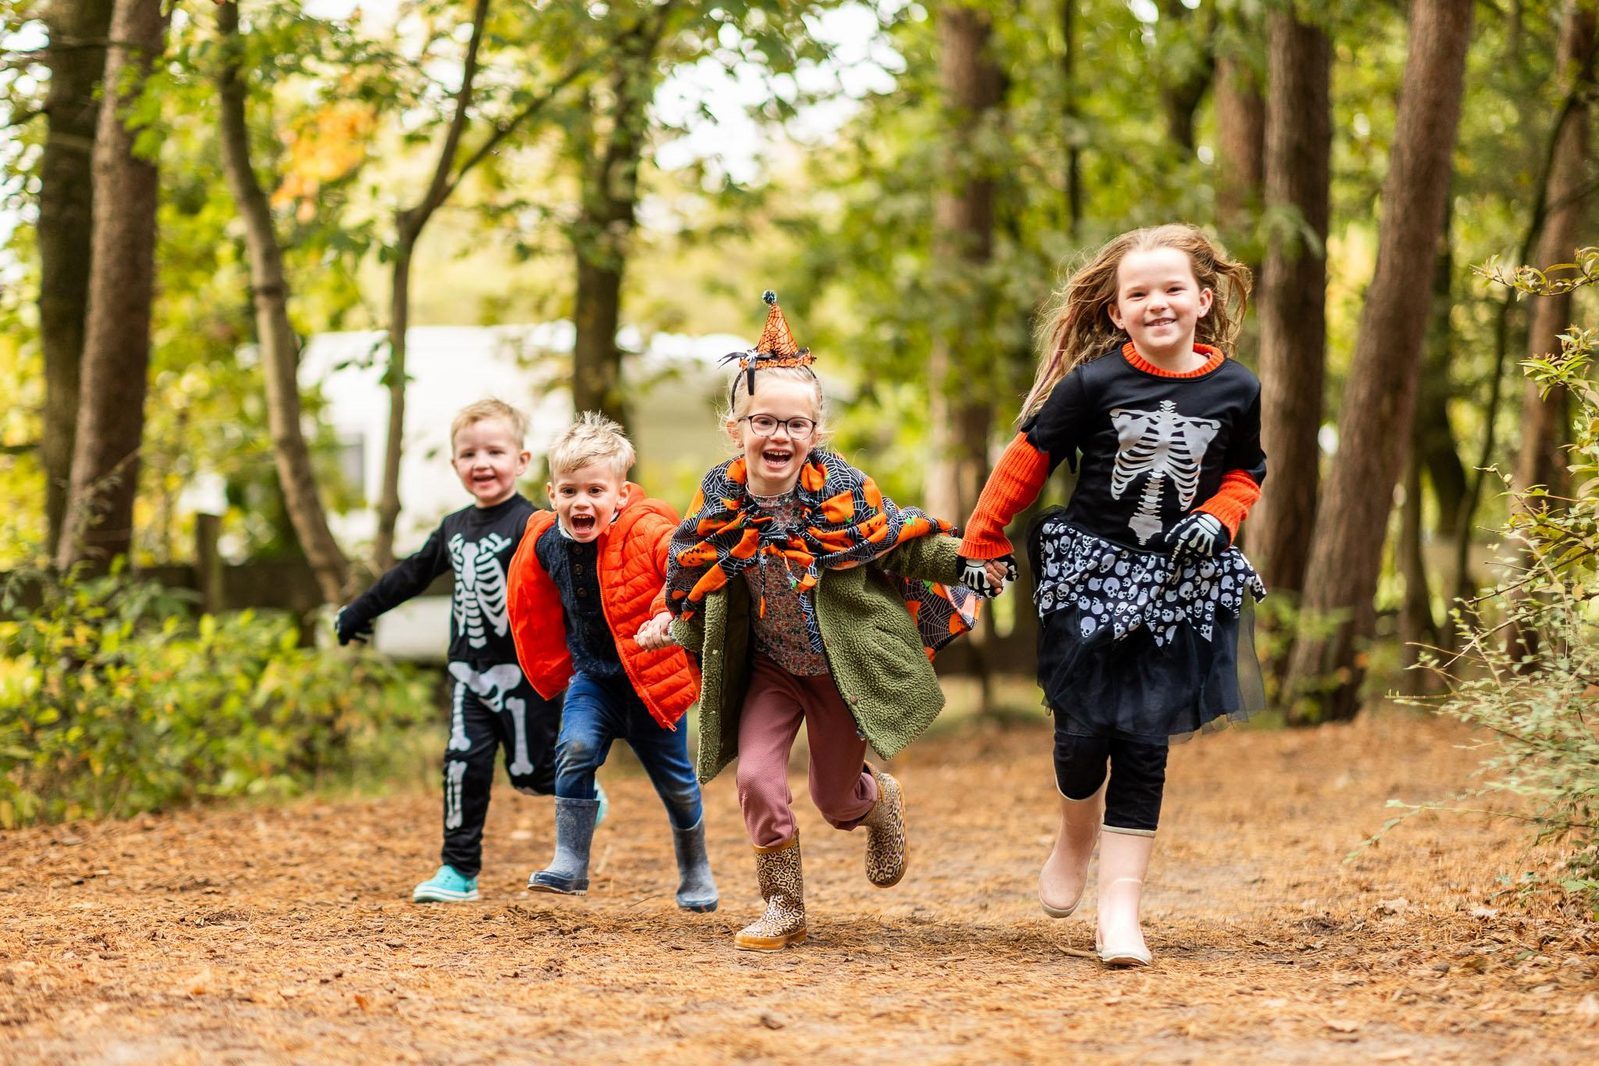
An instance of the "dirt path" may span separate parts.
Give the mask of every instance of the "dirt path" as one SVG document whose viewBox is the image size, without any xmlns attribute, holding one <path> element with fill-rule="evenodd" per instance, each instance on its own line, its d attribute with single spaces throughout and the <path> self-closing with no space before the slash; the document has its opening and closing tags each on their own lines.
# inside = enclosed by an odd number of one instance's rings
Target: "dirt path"
<svg viewBox="0 0 1599 1066">
<path fill-rule="evenodd" d="M 1092 946 L 1092 920 L 1050 921 L 1037 910 L 1031 887 L 1050 840 L 1053 800 L 1047 722 L 925 739 L 892 767 L 907 786 L 913 854 L 906 882 L 889 892 L 871 889 L 861 872 L 862 839 L 821 824 L 796 776 L 812 931 L 809 945 L 772 957 L 733 952 L 730 935 L 757 912 L 752 870 L 729 774 L 707 790 L 708 822 L 724 906 L 711 916 L 679 915 L 665 818 L 643 778 L 620 766 L 606 771 L 614 813 L 597 835 L 595 887 L 583 901 L 528 895 L 521 884 L 549 855 L 550 805 L 501 790 L 490 819 L 482 903 L 422 908 L 406 902 L 410 886 L 434 868 L 438 800 L 431 788 L 391 799 L 193 813 L 17 832 L 0 836 L 0 1062 L 595 1062 L 815 1061 L 847 1054 L 856 1062 L 1062 1061 L 1083 1052 L 1099 1062 L 1589 1062 L 1599 1059 L 1599 930 L 1495 902 L 1496 879 L 1540 867 L 1516 827 L 1467 815 L 1419 815 L 1349 863 L 1341 860 L 1388 817 L 1387 798 L 1440 799 L 1467 781 L 1476 760 L 1454 726 L 1393 714 L 1306 734 L 1233 731 L 1175 749 L 1166 816 L 1145 908 L 1155 969 L 1109 973 L 1078 953 Z"/>
</svg>

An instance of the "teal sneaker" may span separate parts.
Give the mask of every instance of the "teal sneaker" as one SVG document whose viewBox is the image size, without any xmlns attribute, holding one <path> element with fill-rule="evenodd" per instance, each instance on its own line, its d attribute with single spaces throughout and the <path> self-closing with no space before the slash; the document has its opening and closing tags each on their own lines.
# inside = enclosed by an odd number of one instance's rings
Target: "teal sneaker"
<svg viewBox="0 0 1599 1066">
<path fill-rule="evenodd" d="M 595 797 L 599 802 L 595 823 L 596 828 L 603 823 L 608 813 L 608 797 L 600 783 L 596 779 L 595 784 Z"/>
<path fill-rule="evenodd" d="M 418 884 L 413 891 L 413 902 L 463 902 L 476 901 L 479 897 L 476 878 L 465 877 L 449 864 L 441 866 L 433 877 Z"/>
</svg>

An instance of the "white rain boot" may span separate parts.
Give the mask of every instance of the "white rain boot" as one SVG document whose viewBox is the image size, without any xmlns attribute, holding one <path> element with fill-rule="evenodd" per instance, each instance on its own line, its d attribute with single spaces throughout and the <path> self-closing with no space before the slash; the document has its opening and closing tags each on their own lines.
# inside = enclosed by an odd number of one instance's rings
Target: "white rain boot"
<svg viewBox="0 0 1599 1066">
<path fill-rule="evenodd" d="M 1155 840 L 1154 833 L 1102 827 L 1100 838 L 1100 852 L 1096 948 L 1100 961 L 1108 967 L 1134 967 L 1151 965 L 1152 958 L 1141 931 L 1139 914 L 1143 884 Z"/>
<path fill-rule="evenodd" d="M 1039 875 L 1039 901 L 1045 913 L 1052 918 L 1069 918 L 1079 907 L 1085 888 L 1088 868 L 1098 836 L 1103 813 L 1104 785 L 1090 798 L 1076 800 L 1061 796 L 1061 822 L 1055 844 Z"/>
</svg>

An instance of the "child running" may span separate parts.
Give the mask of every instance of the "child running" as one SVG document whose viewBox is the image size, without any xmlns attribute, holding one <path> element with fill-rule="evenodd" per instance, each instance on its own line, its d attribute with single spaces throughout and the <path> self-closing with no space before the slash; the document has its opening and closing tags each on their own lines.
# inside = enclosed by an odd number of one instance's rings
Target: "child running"
<svg viewBox="0 0 1599 1066">
<path fill-rule="evenodd" d="M 1097 836 L 1100 852 L 1096 952 L 1108 967 L 1143 966 L 1152 962 L 1139 922 L 1140 899 L 1161 808 L 1169 741 L 1259 708 L 1240 686 L 1239 667 L 1259 673 L 1251 648 L 1238 642 L 1244 597 L 1265 595 L 1261 579 L 1233 543 L 1266 474 L 1260 439 L 1260 382 L 1228 355 L 1249 293 L 1250 275 L 1193 226 L 1173 224 L 1126 233 L 1109 242 L 1068 280 L 1041 332 L 1043 359 L 1019 420 L 1021 429 L 986 482 L 960 548 L 964 560 L 1009 560 L 1005 526 L 1037 497 L 1054 467 L 1073 461 L 1079 478 L 1069 505 L 1044 515 L 1033 537 L 1036 606 L 1040 619 L 1038 679 L 1055 719 L 1055 774 L 1062 801 L 1060 834 L 1040 876 L 1040 901 L 1048 915 L 1066 918 L 1079 906 Z M 989 575 L 975 566 L 964 570 L 968 584 L 987 592 Z"/>
<path fill-rule="evenodd" d="M 503 747 L 512 786 L 523 792 L 548 796 L 555 791 L 554 761 L 559 705 L 534 692 L 519 669 L 506 613 L 506 568 L 534 506 L 515 489 L 531 458 L 524 446 L 527 416 L 502 401 L 488 398 L 461 409 L 451 425 L 452 465 L 474 504 L 446 516 L 418 552 L 389 569 L 368 591 L 337 613 L 335 628 L 340 645 L 369 638 L 376 617 L 419 594 L 444 572 L 454 573 L 447 671 L 451 680 L 451 727 L 444 758 L 444 840 L 439 871 L 413 889 L 414 902 L 456 902 L 477 900 L 482 843 L 497 750 Z"/>
<path fill-rule="evenodd" d="M 616 422 L 586 411 L 551 445 L 547 491 L 554 510 L 534 513 L 510 567 L 509 613 L 517 654 L 534 688 L 550 698 L 566 689 L 556 756 L 556 847 L 552 863 L 529 876 L 529 890 L 578 895 L 586 893 L 591 842 L 602 804 L 594 776 L 616 739 L 628 742 L 664 803 L 672 829 L 680 878 L 675 901 L 685 911 L 714 912 L 719 897 L 707 858 L 701 792 L 687 755 L 686 731 L 677 724 L 698 695 L 698 680 L 681 647 L 643 648 L 633 635 L 658 615 L 666 623 L 663 589 L 669 543 L 678 521 L 677 512 L 627 480 L 636 452 Z"/>
<path fill-rule="evenodd" d="M 904 800 L 896 778 L 863 764 L 868 745 L 890 759 L 925 729 L 945 703 L 929 659 L 934 651 L 971 627 L 978 598 L 956 582 L 957 543 L 943 523 L 885 499 L 871 479 L 824 448 L 826 411 L 810 352 L 796 347 L 774 293 L 767 291 L 768 319 L 756 348 L 733 356 L 740 366 L 731 384 L 724 427 L 739 454 L 709 471 L 672 543 L 667 588 L 671 637 L 692 650 L 703 670 L 697 765 L 701 782 L 709 781 L 737 756 L 737 790 L 754 853 L 764 914 L 734 936 L 737 949 L 775 951 L 806 939 L 801 857 L 787 775 L 790 748 L 803 722 L 809 739 L 811 796 L 826 820 L 839 830 L 867 826 L 866 871 L 870 883 L 884 888 L 898 883 L 906 868 Z M 667 641 L 667 626 L 655 623 L 639 636 L 647 645 Z"/>
</svg>

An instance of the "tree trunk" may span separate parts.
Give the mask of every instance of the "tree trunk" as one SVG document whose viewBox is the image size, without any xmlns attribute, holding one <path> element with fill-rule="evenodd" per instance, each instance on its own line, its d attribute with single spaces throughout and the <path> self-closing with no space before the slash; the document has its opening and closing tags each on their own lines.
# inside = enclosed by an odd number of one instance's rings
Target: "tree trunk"
<svg viewBox="0 0 1599 1066">
<path fill-rule="evenodd" d="M 1422 646 L 1437 645 L 1438 631 L 1431 605 L 1431 595 L 1423 551 L 1422 491 L 1421 458 L 1418 450 L 1414 448 L 1405 465 L 1404 480 L 1404 499 L 1395 562 L 1405 585 L 1399 619 L 1402 671 L 1398 684 L 1399 692 L 1414 696 L 1428 690 L 1426 673 L 1416 668 Z"/>
<path fill-rule="evenodd" d="M 1003 101 L 1005 80 L 992 52 L 993 23 L 987 11 L 950 2 L 938 11 L 939 71 L 946 120 L 944 166 L 951 183 L 937 194 L 934 207 L 933 250 L 944 278 L 969 282 L 993 257 L 996 220 L 996 187 L 982 154 L 973 148 L 974 137 L 989 125 Z M 926 506 L 931 513 L 960 524 L 973 509 L 988 468 L 988 444 L 992 426 L 992 407 L 986 400 L 973 398 L 968 385 L 977 369 L 961 359 L 972 347 L 959 325 L 934 331 L 929 359 L 929 395 L 930 458 L 926 476 Z M 990 709 L 989 674 L 981 638 L 973 649 L 980 687 L 980 713 Z M 975 315 L 961 314 L 958 319 L 975 327 Z"/>
<path fill-rule="evenodd" d="M 40 459 L 45 478 L 45 505 L 48 527 L 47 551 L 53 556 L 60 542 L 73 457 L 92 250 L 93 216 L 93 152 L 100 105 L 97 91 L 104 71 L 113 0 L 56 0 L 45 12 L 51 46 L 47 56 L 50 78 L 45 108 L 48 131 L 40 162 L 40 183 L 36 229 L 40 263 L 39 325 L 44 362 L 45 390 Z"/>
<path fill-rule="evenodd" d="M 1533 264 L 1542 268 L 1572 261 L 1581 237 L 1590 192 L 1587 173 L 1589 162 L 1589 93 L 1593 87 L 1596 24 L 1594 0 L 1568 0 L 1557 48 L 1557 76 L 1566 83 L 1571 104 L 1562 114 L 1560 127 L 1554 131 L 1554 149 L 1550 159 L 1545 198 L 1547 213 Z M 1530 380 L 1524 385 L 1520 445 L 1512 484 L 1519 493 L 1543 485 L 1554 498 L 1569 492 L 1564 454 L 1565 428 L 1569 422 L 1567 389 L 1553 388 L 1542 396 L 1538 384 Z M 1536 358 L 1560 351 L 1559 335 L 1571 325 L 1572 296 L 1568 293 L 1533 298 L 1527 348 L 1529 357 Z M 1540 644 L 1536 630 L 1515 626 L 1506 633 L 1508 653 L 1531 660 L 1537 657 Z M 1525 501 L 1519 505 L 1540 508 L 1559 506 L 1558 501 Z"/>
<path fill-rule="evenodd" d="M 573 398 L 575 410 L 596 410 L 627 425 L 627 409 L 616 337 L 621 318 L 622 287 L 636 221 L 640 168 L 648 121 L 648 109 L 656 86 L 655 54 L 669 12 L 663 7 L 654 16 L 626 32 L 615 44 L 608 132 L 591 153 L 593 164 L 585 166 L 579 218 L 573 229 L 577 276 L 574 311 Z"/>
<path fill-rule="evenodd" d="M 1246 55 L 1227 55 L 1217 61 L 1214 100 L 1217 129 L 1217 151 L 1215 189 L 1217 226 L 1224 240 L 1234 249 L 1250 244 L 1253 217 L 1260 207 L 1264 183 L 1266 106 L 1259 75 Z M 1252 31 L 1259 23 L 1253 20 L 1239 28 Z"/>
<path fill-rule="evenodd" d="M 1415 314 L 1413 294 L 1417 279 L 1430 279 L 1435 266 L 1461 106 L 1464 62 L 1473 11 L 1473 0 L 1416 0 L 1411 11 L 1409 49 L 1400 97 L 1390 171 L 1384 186 L 1375 273 L 1366 298 L 1339 423 L 1339 451 L 1332 466 L 1313 541 L 1302 601 L 1302 622 L 1288 674 L 1289 719 L 1297 724 L 1355 717 L 1364 673 L 1362 645 L 1374 632 L 1374 597 L 1394 487 L 1408 449 L 1427 316 Z"/>
<path fill-rule="evenodd" d="M 1066 227 L 1068 237 L 1075 239 L 1079 232 L 1083 215 L 1083 198 L 1081 176 L 1081 148 L 1086 139 L 1082 124 L 1077 75 L 1076 53 L 1079 46 L 1077 32 L 1077 0 L 1061 0 L 1061 26 L 1064 44 L 1061 61 L 1065 105 L 1063 113 L 1066 149 L 1065 189 Z"/>
<path fill-rule="evenodd" d="M 158 175 L 155 163 L 134 155 L 135 132 L 124 123 L 124 116 L 139 97 L 164 44 L 166 18 L 159 0 L 117 0 L 109 31 L 114 45 L 106 50 L 104 106 L 100 110 L 93 157 L 94 206 L 93 233 L 77 427 L 62 534 L 56 551 L 56 563 L 62 570 L 82 561 L 98 567 L 130 551 L 148 379 L 151 311 L 154 289 Z"/>
<path fill-rule="evenodd" d="M 1269 16 L 1269 68 L 1264 195 L 1267 212 L 1298 215 L 1300 226 L 1292 231 L 1278 225 L 1269 236 L 1260 304 L 1260 376 L 1262 383 L 1262 439 L 1270 464 L 1263 495 L 1250 522 L 1252 552 L 1272 589 L 1293 595 L 1302 590 L 1317 506 L 1320 457 L 1318 435 L 1323 418 L 1326 334 L 1326 240 L 1328 235 L 1331 144 L 1331 42 L 1321 29 L 1285 11 Z"/>
<path fill-rule="evenodd" d="M 1438 511 L 1438 534 L 1453 537 L 1467 490 L 1467 479 L 1447 410 L 1454 393 L 1452 374 L 1453 352 L 1452 312 L 1455 265 L 1450 236 L 1452 214 L 1446 205 L 1446 216 L 1433 283 L 1428 335 L 1418 396 L 1413 446 L 1418 449 L 1420 469 L 1426 473 Z"/>
<path fill-rule="evenodd" d="M 1557 132 L 1547 183 L 1548 212 L 1533 264 L 1540 267 L 1571 262 L 1582 235 L 1584 215 L 1590 198 L 1586 171 L 1589 164 L 1589 104 L 1584 90 L 1594 83 L 1595 3 L 1591 0 L 1568 0 L 1557 50 L 1558 76 L 1571 87 L 1572 106 L 1565 112 L 1563 124 Z M 1543 398 L 1536 383 L 1528 382 L 1524 391 L 1521 441 L 1515 472 L 1515 487 L 1519 490 L 1542 484 L 1557 494 L 1565 491 L 1565 463 L 1561 446 L 1567 406 L 1565 389 L 1553 389 Z M 1571 294 L 1533 298 L 1527 351 L 1530 358 L 1560 351 L 1558 336 L 1571 325 Z"/>
<path fill-rule="evenodd" d="M 1432 583 L 1425 559 L 1424 474 L 1430 476 L 1435 463 L 1444 466 L 1439 453 L 1447 452 L 1459 469 L 1447 416 L 1447 403 L 1451 393 L 1453 257 L 1451 247 L 1452 212 L 1446 201 L 1445 220 L 1441 230 L 1429 312 L 1410 454 L 1404 469 L 1404 497 L 1396 556 L 1397 568 L 1403 580 L 1404 590 L 1399 619 L 1402 673 L 1398 685 L 1400 692 L 1413 695 L 1435 690 L 1434 675 L 1417 668 L 1422 647 L 1437 647 L 1448 642 L 1432 610 Z M 1458 505 L 1458 497 L 1449 502 L 1449 515 Z"/>
<path fill-rule="evenodd" d="M 378 523 L 373 552 L 378 569 L 386 570 L 394 565 L 394 536 L 400 510 L 399 481 L 403 444 L 407 378 L 406 360 L 410 286 L 415 247 L 429 219 L 453 189 L 452 170 L 468 120 L 468 109 L 472 102 L 479 55 L 491 0 L 477 0 L 452 116 L 429 186 L 419 204 L 397 212 L 395 252 L 391 285 L 389 332 L 390 357 L 386 376 L 390 402 L 378 512 Z"/>
<path fill-rule="evenodd" d="M 276 467 L 291 522 L 326 602 L 337 603 L 345 596 L 349 564 L 330 531 L 301 424 L 301 407 L 297 373 L 300 347 L 287 313 L 288 285 L 268 200 L 252 168 L 246 112 L 247 89 L 241 71 L 242 51 L 236 2 L 225 0 L 217 5 L 218 27 L 224 41 L 219 73 L 219 126 L 224 174 L 245 228 L 257 336 L 268 404 L 268 418 Z"/>
</svg>

